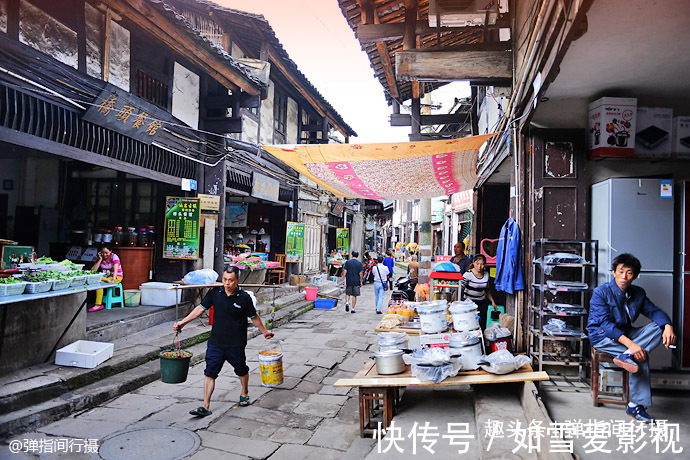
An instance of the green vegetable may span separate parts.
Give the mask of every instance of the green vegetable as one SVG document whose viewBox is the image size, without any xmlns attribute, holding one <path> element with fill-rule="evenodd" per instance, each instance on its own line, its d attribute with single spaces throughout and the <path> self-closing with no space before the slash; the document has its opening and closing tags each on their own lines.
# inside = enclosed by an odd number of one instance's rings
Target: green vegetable
<svg viewBox="0 0 690 460">
<path fill-rule="evenodd" d="M 67 259 L 64 260 L 58 263 L 58 265 L 65 266 L 70 266 L 72 267 L 77 265 L 73 263 L 73 262 Z"/>
<path fill-rule="evenodd" d="M 22 282 L 22 280 L 9 276 L 11 277 L 8 277 L 0 278 L 0 284 L 12 284 Z"/>
<path fill-rule="evenodd" d="M 57 263 L 56 261 L 51 258 L 46 256 L 41 256 L 36 262 L 36 263 L 41 264 L 53 264 Z"/>
<path fill-rule="evenodd" d="M 47 271 L 37 271 L 24 275 L 22 278 L 23 281 L 32 282 L 42 282 L 47 281 L 51 279 Z"/>
<path fill-rule="evenodd" d="M 70 276 L 69 276 L 65 273 L 61 271 L 53 270 L 47 270 L 42 273 L 44 273 L 48 275 L 49 279 L 60 280 L 66 280 L 70 279 Z"/>
</svg>

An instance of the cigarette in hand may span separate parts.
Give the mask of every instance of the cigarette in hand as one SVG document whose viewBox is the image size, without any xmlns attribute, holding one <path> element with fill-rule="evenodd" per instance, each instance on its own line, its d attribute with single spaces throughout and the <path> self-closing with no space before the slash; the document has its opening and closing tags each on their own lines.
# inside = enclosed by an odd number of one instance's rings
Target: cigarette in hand
<svg viewBox="0 0 690 460">
<path fill-rule="evenodd" d="M 676 345 L 669 345 L 669 349 L 676 349 Z"/>
</svg>

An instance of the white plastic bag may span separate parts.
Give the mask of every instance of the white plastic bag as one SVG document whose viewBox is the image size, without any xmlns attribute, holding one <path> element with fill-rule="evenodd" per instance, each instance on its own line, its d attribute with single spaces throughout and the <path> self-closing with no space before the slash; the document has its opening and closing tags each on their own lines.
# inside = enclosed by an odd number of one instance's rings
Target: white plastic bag
<svg viewBox="0 0 690 460">
<path fill-rule="evenodd" d="M 457 362 L 451 362 L 449 363 L 435 366 L 431 365 L 413 364 L 411 366 L 411 371 L 412 375 L 422 381 L 429 381 L 434 383 L 438 383 L 449 377 L 455 376 L 461 368 L 461 363 Z"/>
<path fill-rule="evenodd" d="M 450 353 L 447 348 L 434 347 L 430 348 L 418 348 L 414 349 L 412 354 L 403 354 L 403 360 L 406 364 L 417 365 L 426 365 L 437 366 L 449 363 L 450 361 Z"/>
<path fill-rule="evenodd" d="M 202 269 L 190 272 L 185 275 L 182 280 L 184 284 L 195 285 L 200 285 L 211 284 L 217 281 L 219 277 L 218 273 L 211 269 Z"/>
<path fill-rule="evenodd" d="M 531 362 L 530 358 L 524 355 L 519 355 L 515 356 L 507 350 L 503 349 L 484 357 L 484 360 L 489 364 L 482 364 L 481 368 L 487 372 L 493 373 L 498 375 L 507 374 L 512 372 Z"/>
</svg>

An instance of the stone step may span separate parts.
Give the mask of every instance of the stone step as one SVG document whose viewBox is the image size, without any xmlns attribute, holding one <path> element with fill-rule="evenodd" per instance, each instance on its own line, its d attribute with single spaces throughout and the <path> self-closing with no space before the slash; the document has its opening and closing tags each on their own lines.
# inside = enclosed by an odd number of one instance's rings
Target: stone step
<svg viewBox="0 0 690 460">
<path fill-rule="evenodd" d="M 88 409 L 160 378 L 158 355 L 161 351 L 172 348 L 172 320 L 120 339 L 115 339 L 115 355 L 95 369 L 85 369 L 70 367 L 59 367 L 49 364 L 35 366 L 0 378 L 0 439 L 5 439 L 12 434 L 32 430 L 79 411 Z M 205 322 L 196 321 L 185 327 L 181 339 L 181 347 L 194 353 L 192 363 L 205 359 L 206 343 L 211 329 Z M 302 295 L 302 300 L 294 302 L 288 306 L 277 311 L 273 320 L 269 317 L 263 318 L 267 328 L 277 328 L 313 308 L 315 302 L 304 300 Z M 258 329 L 251 324 L 247 334 L 250 338 L 259 335 Z"/>
<path fill-rule="evenodd" d="M 130 335 L 162 323 L 175 320 L 175 307 L 173 306 L 157 309 L 152 311 L 146 306 L 139 306 L 136 316 L 129 316 L 125 318 L 116 318 L 108 323 L 95 325 L 87 327 L 86 336 L 86 340 L 105 342 L 114 342 L 116 339 Z M 127 313 L 131 313 L 132 308 L 127 308 Z"/>
</svg>

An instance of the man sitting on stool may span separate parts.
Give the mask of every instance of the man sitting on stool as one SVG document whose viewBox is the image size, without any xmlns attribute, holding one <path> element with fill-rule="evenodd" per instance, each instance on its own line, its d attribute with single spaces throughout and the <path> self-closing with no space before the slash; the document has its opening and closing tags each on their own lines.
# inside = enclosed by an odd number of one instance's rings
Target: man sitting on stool
<svg viewBox="0 0 690 460">
<path fill-rule="evenodd" d="M 598 350 L 614 355 L 614 363 L 630 373 L 630 401 L 625 413 L 637 420 L 647 423 L 653 423 L 655 419 L 647 413 L 645 406 L 651 405 L 651 387 L 648 354 L 662 342 L 667 349 L 676 342 L 676 337 L 667 314 L 651 302 L 642 288 L 631 284 L 640 275 L 641 263 L 635 256 L 625 253 L 615 258 L 612 263 L 613 280 L 596 288 L 592 295 L 587 329 L 592 346 Z M 641 313 L 653 322 L 643 327 L 633 327 L 632 325 Z"/>
</svg>

